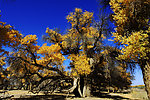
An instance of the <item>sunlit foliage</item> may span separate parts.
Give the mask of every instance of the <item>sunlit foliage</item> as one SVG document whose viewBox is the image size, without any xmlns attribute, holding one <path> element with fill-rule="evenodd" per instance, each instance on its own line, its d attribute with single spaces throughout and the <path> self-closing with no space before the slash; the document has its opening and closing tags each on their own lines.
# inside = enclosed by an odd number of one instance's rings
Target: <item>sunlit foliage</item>
<svg viewBox="0 0 150 100">
<path fill-rule="evenodd" d="M 7 24 L 3 22 L 0 22 L 0 66 L 4 65 L 5 64 L 4 59 L 3 55 L 4 56 L 6 53 L 8 56 L 8 51 L 7 51 L 2 47 L 5 46 L 14 47 L 18 45 L 20 41 L 20 38 L 22 34 L 21 34 L 16 30 L 14 30 L 12 26 Z"/>
<path fill-rule="evenodd" d="M 82 54 L 78 55 L 71 54 L 69 57 L 71 61 L 72 59 L 73 63 L 72 63 L 74 66 L 76 71 L 77 70 L 78 73 L 82 75 L 85 74 L 86 75 L 90 74 L 91 70 L 91 66 L 89 64 L 89 58 L 86 57 L 86 55 L 81 53 Z"/>
<path fill-rule="evenodd" d="M 150 16 L 149 9 L 150 11 L 150 1 L 148 0 L 110 0 L 110 4 L 112 9 L 114 12 L 113 19 L 115 22 L 116 28 L 116 32 L 112 33 L 114 38 L 114 41 L 118 43 L 123 45 L 123 47 L 121 49 L 122 54 L 120 55 L 119 55 L 118 59 L 123 60 L 130 61 L 133 63 L 138 63 L 142 69 L 143 77 L 148 97 L 150 100 L 150 84 L 149 82 L 150 78 L 149 74 L 150 74 L 150 51 L 150 42 L 149 44 L 150 38 L 150 26 L 149 22 Z"/>
<path fill-rule="evenodd" d="M 149 59 L 148 55 L 147 55 L 149 52 L 149 35 L 150 29 L 148 23 L 149 25 L 149 18 L 148 11 L 150 3 L 149 0 L 111 0 L 110 2 L 111 8 L 112 8 L 114 12 L 113 19 L 114 20 L 117 27 L 116 28 L 116 32 L 112 33 L 114 38 L 115 42 L 119 43 L 123 45 L 122 51 L 121 51 L 123 55 L 121 55 L 117 58 L 122 59 L 132 59 L 136 61 L 140 58 Z"/>
<path fill-rule="evenodd" d="M 102 21 L 101 25 L 97 26 L 93 26 L 93 21 L 94 17 L 92 12 L 84 11 L 76 7 L 75 11 L 70 13 L 66 18 L 71 27 L 67 30 L 66 34 L 61 34 L 57 29 L 55 30 L 48 28 L 46 30 L 47 35 L 42 37 L 46 40 L 50 42 L 50 44 L 45 43 L 41 46 L 38 45 L 38 39 L 36 35 L 30 35 L 22 36 L 20 33 L 9 26 L 1 24 L 9 29 L 6 33 L 6 37 L 8 35 L 9 38 L 3 38 L 0 40 L 5 41 L 1 45 L 13 47 L 13 51 L 9 54 L 8 61 L 9 67 L 7 67 L 7 73 L 6 77 L 13 81 L 18 83 L 20 87 L 27 87 L 27 89 L 33 90 L 36 88 L 41 88 L 37 90 L 39 91 L 46 87 L 55 89 L 55 86 L 62 84 L 62 81 L 70 81 L 77 80 L 72 84 L 74 88 L 77 88 L 82 91 L 84 90 L 82 86 L 80 89 L 80 85 L 84 85 L 89 86 L 86 84 L 92 84 L 90 85 L 103 83 L 107 86 L 108 82 L 113 82 L 109 79 L 116 79 L 111 77 L 111 70 L 110 72 L 111 67 L 110 66 L 113 61 L 119 65 L 115 58 L 120 51 L 116 48 L 104 46 L 103 42 L 106 38 L 104 30 L 107 31 L 103 28 L 104 22 Z M 118 71 L 118 76 L 122 82 L 127 81 L 127 85 L 131 84 L 130 79 L 131 81 L 130 74 L 126 73 L 126 68 L 123 69 L 124 66 L 117 67 L 115 65 L 113 66 L 117 69 L 112 72 Z M 100 73 L 104 75 L 99 77 L 102 81 L 93 82 L 91 81 L 97 79 L 92 76 L 96 77 Z M 67 67 L 71 69 L 66 69 L 66 66 L 64 66 L 65 59 L 70 60 L 70 65 Z M 1 66 L 5 64 L 5 56 L 0 61 Z M 123 86 L 118 88 L 126 87 L 126 85 L 121 85 Z M 84 97 L 84 93 L 79 95 Z M 110 86 L 117 83 L 112 83 Z M 146 38 L 146 35 L 143 37 Z M 86 80 L 90 80 L 89 82 Z M 10 83 L 13 84 L 15 83 Z"/>
<path fill-rule="evenodd" d="M 47 29 L 46 31 L 48 34 L 52 43 L 58 43 L 59 46 L 60 44 L 61 50 L 65 53 L 63 54 L 69 55 L 70 60 L 74 63 L 71 63 L 75 66 L 75 70 L 77 70 L 78 74 L 86 75 L 90 74 L 91 70 L 91 68 L 90 70 L 91 65 L 89 65 L 89 60 L 87 59 L 91 58 L 89 56 L 91 55 L 89 51 L 99 45 L 100 47 L 101 43 L 97 40 L 101 39 L 105 39 L 105 37 L 103 34 L 102 35 L 98 29 L 92 26 L 91 27 L 93 17 L 93 13 L 87 11 L 83 12 L 81 9 L 77 8 L 76 7 L 75 12 L 71 12 L 67 17 L 68 22 L 71 24 L 71 28 L 69 29 L 67 34 L 63 35 L 60 34 L 55 31 L 48 28 Z"/>
</svg>

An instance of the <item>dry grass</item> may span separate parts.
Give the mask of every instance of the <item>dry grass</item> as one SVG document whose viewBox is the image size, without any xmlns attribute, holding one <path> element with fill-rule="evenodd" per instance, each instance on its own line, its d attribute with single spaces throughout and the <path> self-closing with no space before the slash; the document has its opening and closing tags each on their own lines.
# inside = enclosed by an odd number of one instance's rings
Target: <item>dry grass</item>
<svg viewBox="0 0 150 100">
<path fill-rule="evenodd" d="M 146 91 L 144 89 L 140 89 L 136 88 L 131 90 L 133 91 L 131 93 L 133 98 L 136 98 L 140 100 L 148 100 Z"/>
</svg>

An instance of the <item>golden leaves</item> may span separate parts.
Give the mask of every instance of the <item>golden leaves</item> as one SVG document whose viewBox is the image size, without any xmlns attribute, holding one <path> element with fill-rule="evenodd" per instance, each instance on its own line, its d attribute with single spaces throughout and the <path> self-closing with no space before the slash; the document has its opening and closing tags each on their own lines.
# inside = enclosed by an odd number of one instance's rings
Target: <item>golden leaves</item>
<svg viewBox="0 0 150 100">
<path fill-rule="evenodd" d="M 21 44 L 24 45 L 28 45 L 32 43 L 37 43 L 36 40 L 38 39 L 36 35 L 29 35 L 25 36 L 22 40 L 21 38 Z"/>
<path fill-rule="evenodd" d="M 36 51 L 38 52 L 36 53 L 41 54 L 45 57 L 40 58 L 42 59 L 36 60 L 39 62 L 37 63 L 44 64 L 48 64 L 50 60 L 51 61 L 52 60 L 54 62 L 59 62 L 56 64 L 61 65 L 62 64 L 65 59 L 65 58 L 60 51 L 61 47 L 57 44 L 54 44 L 50 46 L 47 46 L 46 42 L 44 45 L 43 43 L 43 46 L 39 48 L 40 49 Z"/>
<path fill-rule="evenodd" d="M 60 47 L 58 44 L 54 44 L 50 46 L 47 46 L 47 43 L 44 43 L 42 47 L 40 47 L 40 49 L 36 52 L 39 54 L 46 54 L 44 53 L 50 54 L 56 52 L 56 53 L 60 51 L 61 48 Z"/>
<path fill-rule="evenodd" d="M 68 33 L 64 35 L 61 35 L 55 31 L 51 30 L 48 27 L 46 33 L 48 33 L 50 37 L 51 40 L 53 40 L 52 42 L 56 44 L 59 43 L 62 45 L 62 48 L 61 47 L 60 50 L 63 49 L 61 48 L 68 50 L 77 49 L 83 50 L 83 52 L 85 52 L 94 47 L 95 44 L 94 44 L 97 38 L 102 40 L 105 39 L 105 36 L 100 34 L 99 30 L 94 27 L 91 26 L 92 21 L 93 17 L 93 13 L 86 11 L 82 11 L 81 9 L 77 8 L 76 7 L 75 11 L 70 13 L 67 17 L 68 22 L 71 24 L 71 28 L 69 30 L 68 28 Z M 89 59 L 86 54 L 84 54 L 80 52 L 80 54 L 75 55 L 73 54 L 69 55 L 70 60 L 71 60 L 74 62 L 72 63 L 75 67 L 75 71 L 71 72 L 75 74 L 76 77 L 76 74 L 81 74 L 79 75 L 87 74 L 85 75 L 90 74 L 91 70 L 90 68 L 91 68 L 89 64 Z M 53 48 L 51 51 L 53 52 Z M 59 38 L 59 39 L 57 38 L 58 36 Z M 99 43 L 98 41 L 97 45 Z M 46 48 L 49 49 L 51 48 Z M 51 58 L 53 57 L 48 57 Z M 46 52 L 48 52 L 47 50 Z"/>
<path fill-rule="evenodd" d="M 0 66 L 2 66 L 6 64 L 5 61 L 6 57 L 1 57 L 0 60 Z"/>
<path fill-rule="evenodd" d="M 7 23 L 1 22 L 0 23 L 0 53 L 1 53 L 0 57 L 4 55 L 4 54 L 8 54 L 7 50 L 6 52 L 5 49 L 2 48 L 2 46 L 14 47 L 18 45 L 19 45 L 21 36 L 23 35 L 21 34 L 16 30 L 13 29 L 12 26 L 5 24 Z M 1 64 L 2 66 L 2 61 Z"/>
<path fill-rule="evenodd" d="M 148 18 L 144 16 L 138 17 L 137 17 L 135 13 L 140 13 L 139 9 L 135 7 L 137 6 L 135 4 L 133 8 L 133 1 L 134 3 L 137 2 L 135 3 L 139 2 L 135 0 L 110 0 L 110 4 L 112 9 L 114 12 L 113 18 L 116 23 L 115 23 L 117 27 L 116 28 L 116 32 L 112 34 L 114 38 L 114 42 L 116 42 L 122 44 L 123 46 L 121 50 L 122 55 L 119 55 L 118 59 L 132 59 L 136 61 L 141 58 L 145 59 L 149 59 L 147 56 L 147 55 L 150 51 L 149 44 L 148 34 L 150 33 L 149 29 L 147 30 L 143 30 L 142 31 L 143 27 L 145 28 L 148 23 L 149 19 L 146 19 Z M 140 3 L 144 5 L 146 1 L 148 4 L 147 0 L 141 1 L 140 0 L 138 1 L 143 3 Z M 137 23 L 136 27 L 134 27 L 134 23 L 135 22 Z M 145 9 L 146 12 L 146 8 L 142 8 L 140 9 Z M 133 23 L 133 24 L 129 24 L 132 23 Z M 133 13 L 134 11 L 134 15 Z M 141 26 L 142 28 L 140 28 Z"/>
<path fill-rule="evenodd" d="M 68 15 L 66 19 L 69 21 L 67 22 L 70 22 L 72 26 L 72 27 L 76 27 L 77 26 L 81 28 L 83 26 L 87 24 L 87 27 L 90 26 L 91 22 L 92 24 L 93 13 L 85 11 L 86 12 L 82 12 L 82 10 L 78 8 L 77 9 L 76 7 L 75 12 L 70 13 L 70 15 Z M 79 23 L 81 24 L 78 24 Z"/>
<path fill-rule="evenodd" d="M 141 30 L 141 31 L 136 32 L 132 32 L 132 34 L 127 37 L 127 36 L 122 37 L 117 35 L 117 33 L 115 33 L 113 34 L 115 38 L 115 40 L 116 40 L 122 44 L 124 44 L 124 46 L 121 51 L 121 53 L 124 55 L 119 55 L 119 57 L 117 58 L 122 59 L 133 59 L 137 61 L 138 58 L 141 57 L 145 59 L 149 59 L 145 56 L 147 56 L 147 52 L 148 53 L 150 48 L 147 46 L 149 45 L 148 36 L 147 32 L 145 32 Z"/>
<path fill-rule="evenodd" d="M 61 42 L 63 38 L 64 37 L 60 36 L 62 35 L 57 32 L 51 29 L 47 28 L 46 30 L 46 34 L 47 32 L 50 37 L 51 42 L 56 43 Z"/>
<path fill-rule="evenodd" d="M 76 55 L 72 54 L 69 56 L 70 60 L 72 60 L 76 70 L 77 70 L 78 74 L 85 75 L 86 75 L 90 74 L 91 70 L 91 68 L 89 64 L 89 58 L 86 58 L 88 57 L 84 54 Z M 75 71 L 74 74 L 76 73 Z"/>
<path fill-rule="evenodd" d="M 78 8 L 75 8 L 75 12 L 78 13 L 82 13 L 82 10 Z"/>
</svg>

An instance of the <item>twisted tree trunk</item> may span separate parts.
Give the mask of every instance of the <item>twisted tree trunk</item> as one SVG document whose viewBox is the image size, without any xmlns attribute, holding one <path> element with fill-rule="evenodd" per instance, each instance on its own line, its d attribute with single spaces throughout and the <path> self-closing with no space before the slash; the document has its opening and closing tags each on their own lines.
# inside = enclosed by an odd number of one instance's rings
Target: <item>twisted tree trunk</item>
<svg viewBox="0 0 150 100">
<path fill-rule="evenodd" d="M 70 94 L 72 91 L 76 97 L 86 97 L 91 96 L 91 90 L 89 85 L 87 81 L 88 81 L 87 78 L 88 77 L 82 77 L 78 78 L 74 78 L 73 85 L 73 87 L 69 89 Z"/>
<path fill-rule="evenodd" d="M 80 78 L 74 78 L 73 83 L 73 87 L 69 90 L 72 90 L 69 92 L 73 92 L 76 97 L 82 97 L 82 94 L 80 88 Z"/>
<path fill-rule="evenodd" d="M 88 82 L 88 78 L 86 77 L 80 77 L 78 81 L 77 86 L 74 91 L 75 96 L 83 97 L 87 97 L 91 96 L 91 91 L 90 86 Z"/>
<path fill-rule="evenodd" d="M 150 62 L 146 61 L 145 64 L 142 64 L 141 67 L 143 75 L 144 82 L 145 86 L 145 89 L 147 93 L 148 99 L 150 100 Z"/>
</svg>

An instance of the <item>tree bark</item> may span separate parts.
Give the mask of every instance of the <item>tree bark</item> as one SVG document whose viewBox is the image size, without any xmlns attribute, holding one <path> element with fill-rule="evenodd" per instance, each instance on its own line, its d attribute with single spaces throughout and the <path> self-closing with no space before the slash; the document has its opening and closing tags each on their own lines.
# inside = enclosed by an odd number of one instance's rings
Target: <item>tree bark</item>
<svg viewBox="0 0 150 100">
<path fill-rule="evenodd" d="M 69 93 L 67 94 L 72 93 L 76 96 L 74 97 L 82 97 L 82 93 L 80 87 L 81 89 L 80 84 L 80 78 L 78 76 L 77 78 L 73 78 L 73 85 L 70 89 L 66 90 L 64 90 L 62 91 Z"/>
<path fill-rule="evenodd" d="M 150 100 L 150 62 L 146 61 L 145 64 L 142 64 L 141 67 L 143 75 L 144 82 L 145 86 L 145 89 L 147 93 L 148 99 Z M 144 67 L 144 65 L 145 65 L 145 66 Z"/>
<path fill-rule="evenodd" d="M 84 97 L 82 98 L 91 96 L 91 91 L 90 87 L 88 83 L 87 77 L 80 77 L 80 79 L 79 77 L 77 81 L 77 79 L 74 80 L 73 85 L 74 88 L 70 89 L 73 90 L 74 95 L 77 97 Z M 71 91 L 70 90 L 70 92 L 71 92 Z"/>
<path fill-rule="evenodd" d="M 85 77 L 81 77 L 80 80 L 80 87 L 82 88 L 80 88 L 82 92 L 82 97 L 87 97 L 91 96 L 91 90 L 89 82 L 87 76 L 83 76 Z"/>
<path fill-rule="evenodd" d="M 80 78 L 74 78 L 73 85 L 73 86 L 70 92 L 74 91 L 73 92 L 76 97 L 82 97 L 82 94 L 80 88 Z"/>
<path fill-rule="evenodd" d="M 90 86 L 89 86 L 87 77 L 85 77 L 84 80 L 83 93 L 83 97 L 87 97 L 91 96 L 91 91 Z"/>
<path fill-rule="evenodd" d="M 82 97 L 86 97 L 87 86 L 87 82 L 85 78 L 84 80 L 83 87 L 83 93 Z"/>
</svg>

